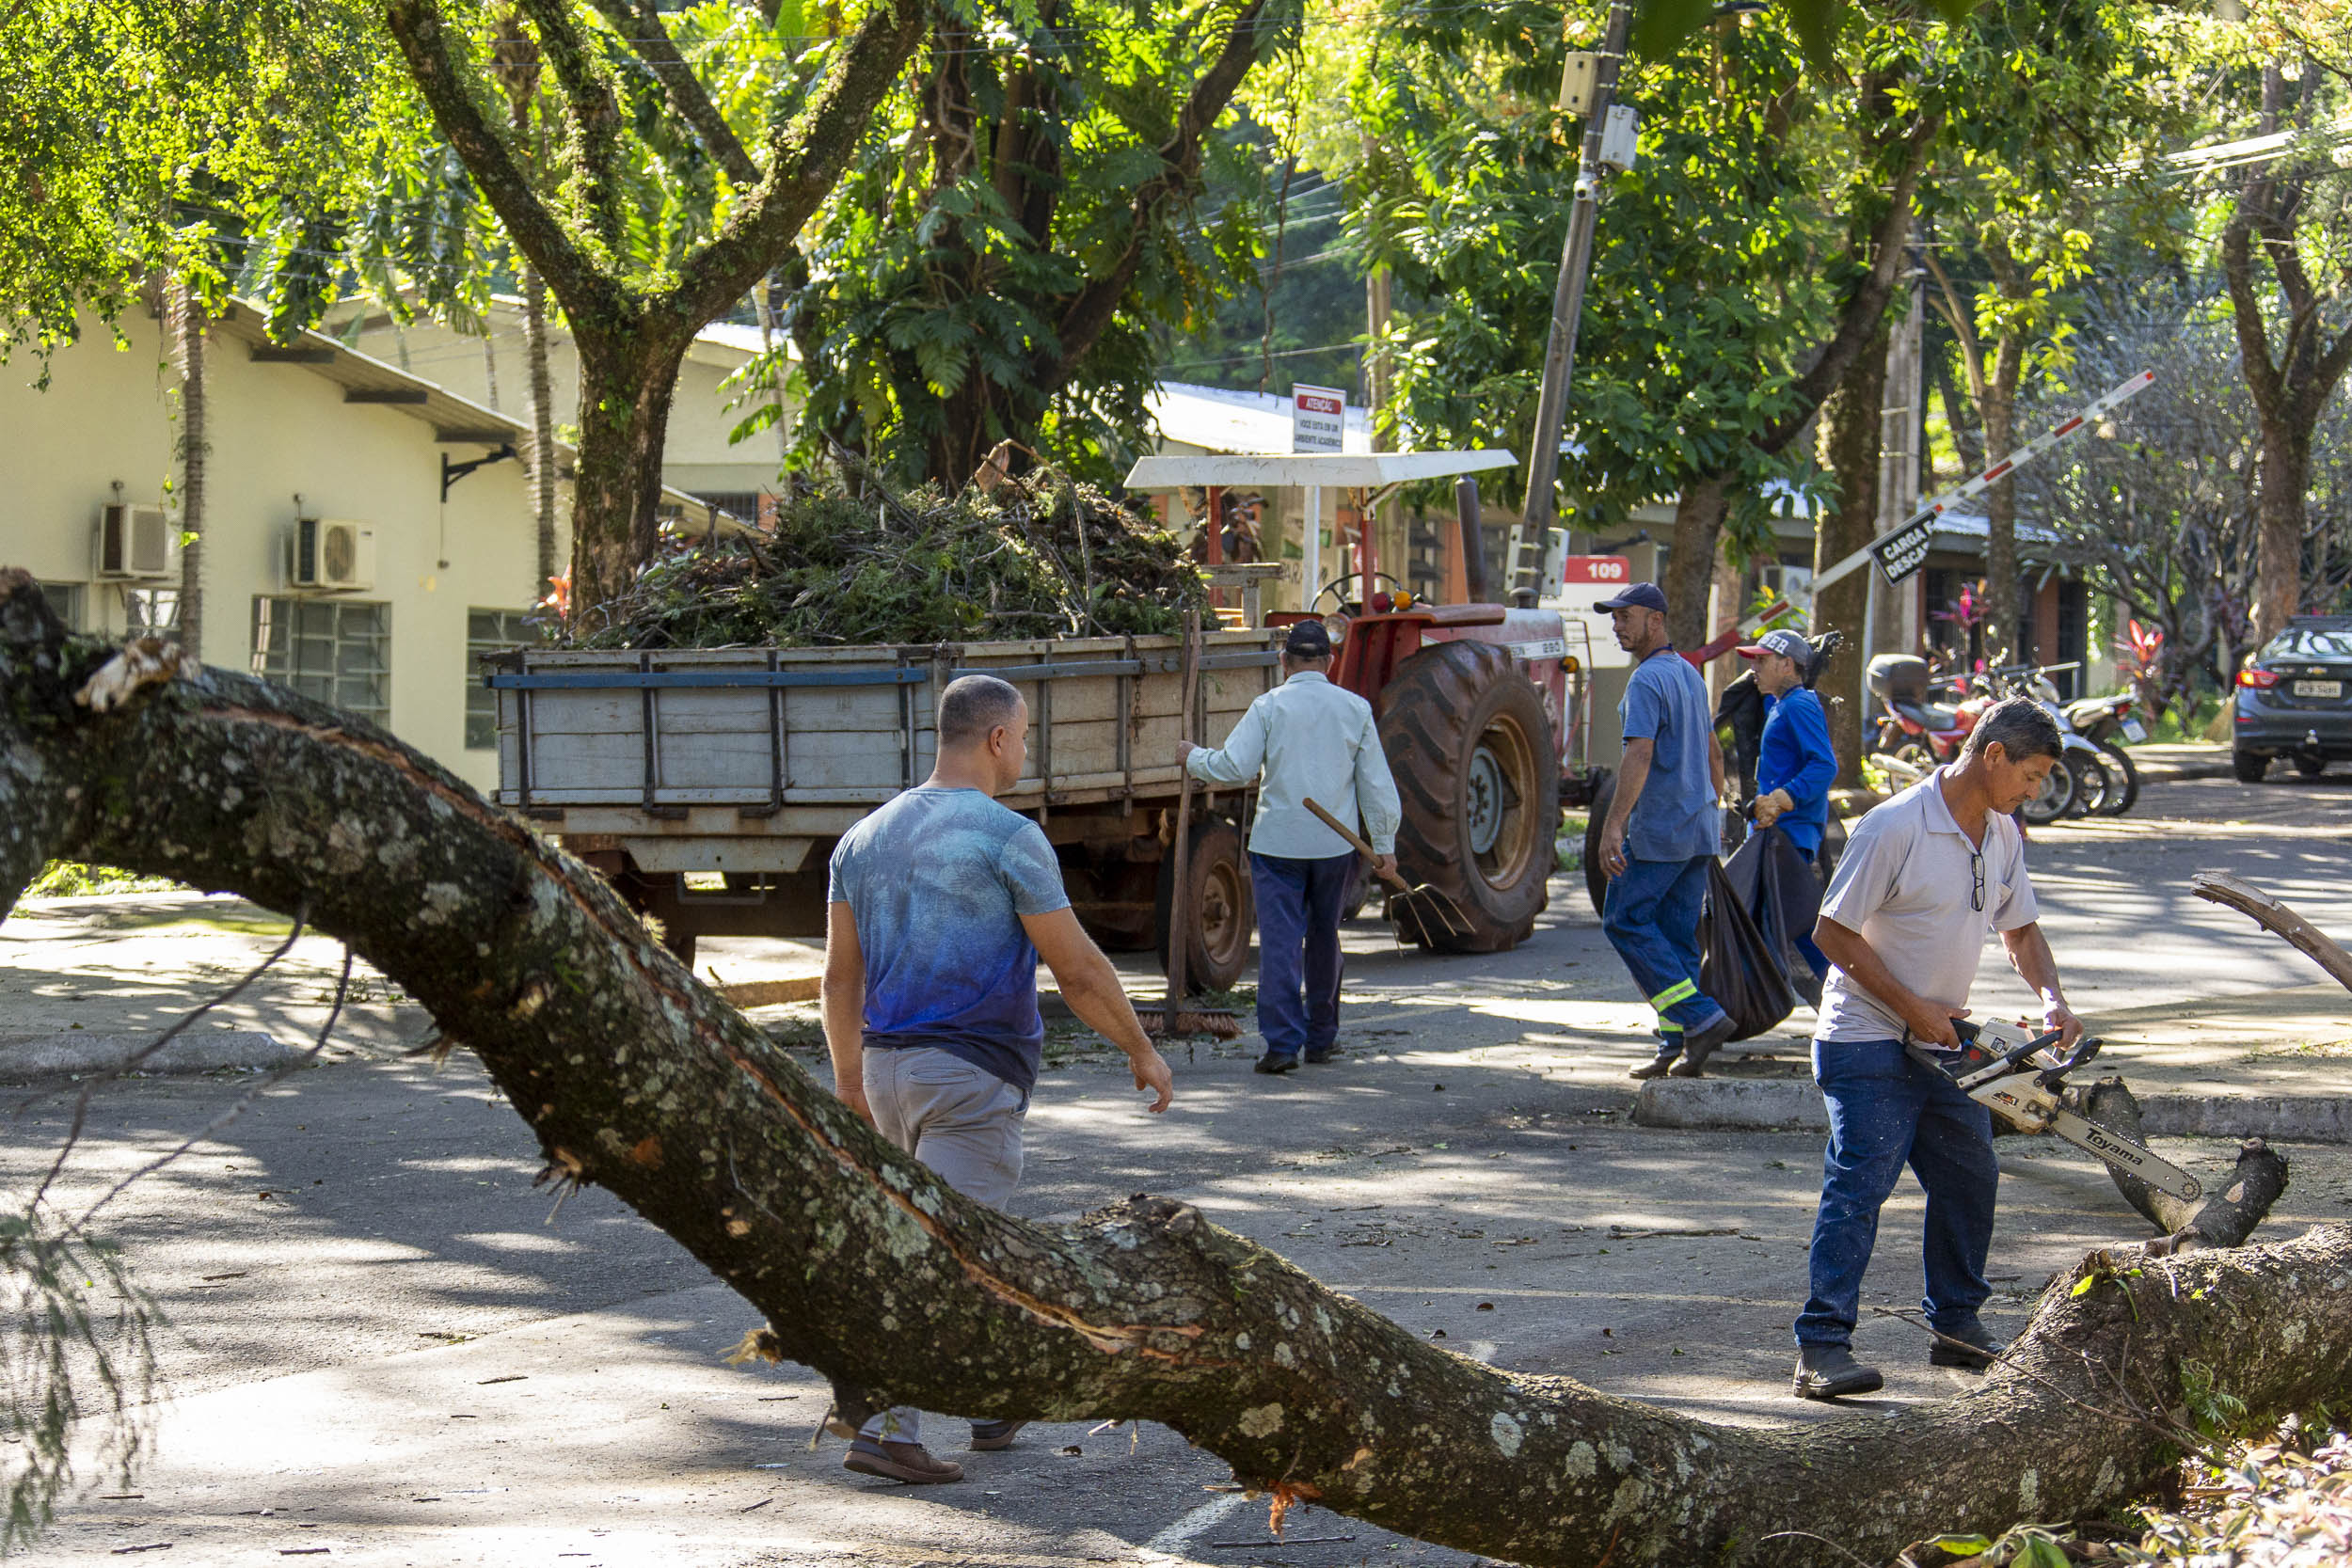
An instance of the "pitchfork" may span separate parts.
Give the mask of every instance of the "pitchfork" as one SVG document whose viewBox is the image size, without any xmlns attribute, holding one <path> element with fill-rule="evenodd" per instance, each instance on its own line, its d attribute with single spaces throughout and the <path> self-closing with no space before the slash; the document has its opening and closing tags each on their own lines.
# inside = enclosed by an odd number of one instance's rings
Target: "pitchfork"
<svg viewBox="0 0 2352 1568">
<path fill-rule="evenodd" d="M 1375 866 L 1375 871 L 1391 895 L 1388 909 L 1389 919 L 1401 927 L 1409 922 L 1415 941 L 1423 947 L 1435 947 L 1430 923 L 1433 914 L 1445 934 L 1456 938 L 1468 938 L 1472 928 L 1449 895 L 1426 883 L 1409 885 L 1395 873 L 1377 870 L 1379 858 L 1365 840 L 1344 825 L 1311 797 L 1302 801 L 1312 814 Z"/>
</svg>

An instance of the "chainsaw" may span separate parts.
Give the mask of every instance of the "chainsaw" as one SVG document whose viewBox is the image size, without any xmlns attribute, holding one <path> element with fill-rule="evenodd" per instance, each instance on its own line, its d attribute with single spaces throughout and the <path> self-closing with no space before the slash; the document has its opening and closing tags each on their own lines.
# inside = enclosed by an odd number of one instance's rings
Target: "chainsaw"
<svg viewBox="0 0 2352 1568">
<path fill-rule="evenodd" d="M 2079 1040 L 2072 1055 L 2061 1058 L 2054 1048 L 2061 1034 L 2054 1030 L 2032 1037 L 2001 1023 L 1953 1020 L 1961 1050 L 1946 1051 L 1906 1039 L 1905 1050 L 1915 1060 L 1953 1079 L 1961 1089 L 2021 1132 L 2053 1134 L 2090 1152 L 2111 1166 L 2186 1203 L 2202 1196 L 2201 1181 L 2134 1141 L 2096 1124 L 2067 1106 L 2059 1097 L 2065 1075 L 2088 1064 L 2098 1053 L 2101 1041 L 2088 1036 Z"/>
</svg>

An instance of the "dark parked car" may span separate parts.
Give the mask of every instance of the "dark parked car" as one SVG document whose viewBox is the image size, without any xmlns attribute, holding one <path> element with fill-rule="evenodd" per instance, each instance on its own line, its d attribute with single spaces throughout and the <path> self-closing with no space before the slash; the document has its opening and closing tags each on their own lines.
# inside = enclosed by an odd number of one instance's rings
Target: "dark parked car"
<svg viewBox="0 0 2352 1568">
<path fill-rule="evenodd" d="M 2304 777 L 2319 775 L 2328 762 L 2352 759 L 2352 616 L 2301 616 L 2291 619 L 2283 630 L 2249 659 L 2236 677 L 2233 763 L 2237 780 L 2260 782 L 2273 758 L 2287 757 Z"/>
</svg>

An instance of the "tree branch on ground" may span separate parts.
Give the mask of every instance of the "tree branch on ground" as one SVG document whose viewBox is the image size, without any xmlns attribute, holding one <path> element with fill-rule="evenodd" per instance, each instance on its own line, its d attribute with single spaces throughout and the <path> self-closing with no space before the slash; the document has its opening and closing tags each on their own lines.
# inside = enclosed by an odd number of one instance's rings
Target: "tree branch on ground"
<svg viewBox="0 0 2352 1568">
<path fill-rule="evenodd" d="M 2190 885 L 2196 895 L 2244 913 L 2311 958 L 2340 983 L 2352 990 L 2352 955 L 2287 904 L 2239 879 L 2222 873 L 2197 873 Z"/>
<path fill-rule="evenodd" d="M 1566 1378 L 1509 1372 L 1437 1348 L 1177 1200 L 1140 1195 L 1068 1224 L 1025 1223 L 967 1200 L 881 1137 L 675 960 L 597 877 L 442 768 L 366 722 L 238 673 L 165 667 L 63 632 L 29 574 L 0 569 L 0 909 L 58 855 L 145 869 L 311 915 L 427 1007 L 442 1034 L 471 1048 L 541 1144 L 551 1176 L 606 1186 L 739 1291 L 762 1319 L 750 1347 L 817 1368 L 858 1406 L 906 1402 L 978 1418 L 1157 1419 L 1231 1463 L 1245 1482 L 1448 1544 L 1533 1565 L 1825 1561 L 1820 1537 L 1881 1560 L 1928 1526 L 1997 1531 L 2023 1515 L 2074 1516 L 2135 1497 L 2176 1462 L 2177 1449 L 2132 1423 L 2085 1415 L 2126 1368 L 2169 1403 L 2202 1366 L 2257 1414 L 2344 1396 L 2352 1355 L 2352 1291 L 2311 1288 L 2352 1268 L 2352 1227 L 2319 1227 L 2291 1242 L 2153 1260 L 2137 1274 L 2077 1273 L 2047 1293 L 2007 1368 L 1962 1398 L 1780 1430 L 1714 1424 L 1600 1393 Z"/>
</svg>

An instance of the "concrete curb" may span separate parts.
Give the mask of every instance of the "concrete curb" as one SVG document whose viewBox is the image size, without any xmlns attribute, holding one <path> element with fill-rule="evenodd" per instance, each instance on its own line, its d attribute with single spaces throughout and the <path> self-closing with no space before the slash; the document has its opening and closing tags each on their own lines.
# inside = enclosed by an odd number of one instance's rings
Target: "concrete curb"
<svg viewBox="0 0 2352 1568">
<path fill-rule="evenodd" d="M 1635 1125 L 1674 1130 L 1828 1132 L 1827 1114 L 1818 1087 L 1807 1080 L 1661 1079 L 1644 1084 L 1630 1116 Z M 2285 1096 L 2153 1094 L 2139 1098 L 2143 1131 L 2152 1136 L 2265 1137 L 2273 1140 L 2352 1144 L 2352 1099 L 2325 1096 Z"/>
<path fill-rule="evenodd" d="M 46 1078 L 116 1071 L 134 1054 L 153 1042 L 154 1035 L 105 1035 L 72 1032 L 40 1037 L 0 1037 L 0 1082 L 27 1082 Z M 264 1032 L 199 1030 L 179 1036 L 137 1068 L 147 1073 L 199 1073 L 221 1069 L 270 1068 L 281 1065 L 301 1054 L 297 1048 L 280 1043 Z"/>
</svg>

